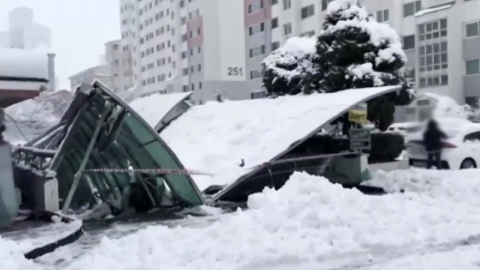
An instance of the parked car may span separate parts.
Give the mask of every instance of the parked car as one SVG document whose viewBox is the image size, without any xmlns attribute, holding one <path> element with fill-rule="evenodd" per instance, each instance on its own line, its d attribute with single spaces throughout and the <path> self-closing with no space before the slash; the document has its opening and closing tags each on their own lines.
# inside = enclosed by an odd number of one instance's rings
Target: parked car
<svg viewBox="0 0 480 270">
<path fill-rule="evenodd" d="M 443 169 L 462 169 L 477 168 L 480 164 L 480 124 L 461 119 L 443 119 L 438 121 L 439 127 L 446 133 L 447 138 L 443 143 L 444 148 L 442 150 L 442 165 Z M 407 145 L 407 158 L 408 156 L 410 166 L 419 167 L 426 167 L 427 163 L 427 153 L 423 144 L 423 138 L 424 126 L 419 132 L 417 132 L 409 136 L 409 142 Z"/>
</svg>

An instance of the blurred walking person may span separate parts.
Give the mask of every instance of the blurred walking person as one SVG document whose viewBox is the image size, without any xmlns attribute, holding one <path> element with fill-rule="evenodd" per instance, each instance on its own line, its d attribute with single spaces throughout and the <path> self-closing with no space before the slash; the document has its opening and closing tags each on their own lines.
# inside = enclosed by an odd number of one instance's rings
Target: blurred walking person
<svg viewBox="0 0 480 270">
<path fill-rule="evenodd" d="M 441 155 L 443 147 L 443 140 L 447 138 L 446 134 L 440 129 L 437 122 L 433 120 L 430 120 L 427 125 L 427 128 L 423 135 L 423 142 L 428 155 L 427 165 L 427 169 L 430 169 L 434 164 L 438 170 L 442 169 Z"/>
</svg>

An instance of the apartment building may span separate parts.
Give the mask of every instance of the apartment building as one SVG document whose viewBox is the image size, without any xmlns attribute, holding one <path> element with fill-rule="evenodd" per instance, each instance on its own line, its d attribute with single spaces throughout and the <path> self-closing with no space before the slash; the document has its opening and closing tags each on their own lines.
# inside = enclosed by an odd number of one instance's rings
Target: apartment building
<svg viewBox="0 0 480 270">
<path fill-rule="evenodd" d="M 376 0 L 360 0 L 367 10 L 377 21 L 391 25 L 398 33 L 403 40 L 405 52 L 408 59 L 406 66 L 407 77 L 419 93 L 432 93 L 450 96 L 459 103 L 477 104 L 480 96 L 480 11 L 480 0 L 398 0 L 394 1 Z M 272 27 L 271 42 L 271 49 L 279 48 L 290 36 L 313 35 L 319 34 L 328 4 L 331 0 L 263 0 L 271 3 L 271 23 Z M 404 108 L 398 108 L 396 118 L 402 121 L 415 120 L 421 118 L 427 118 L 431 113 L 431 107 L 428 100 L 419 100 L 417 104 Z M 265 39 L 266 44 L 271 40 Z M 424 105 L 426 110 L 421 110 Z"/>
<path fill-rule="evenodd" d="M 123 95 L 129 88 L 133 87 L 132 77 L 131 62 L 129 53 L 122 49 L 122 40 L 116 40 L 105 43 L 105 63 L 103 64 L 107 64 L 111 67 L 109 72 L 113 78 L 111 80 L 112 84 L 111 86 L 113 91 L 119 95 Z"/>
<path fill-rule="evenodd" d="M 92 67 L 77 73 L 69 77 L 71 84 L 71 91 L 75 92 L 81 85 L 83 83 L 92 83 L 95 81 L 99 81 L 104 84 L 111 89 L 114 89 L 114 84 L 113 80 L 114 76 L 112 76 L 110 64 L 105 64 Z"/>
<path fill-rule="evenodd" d="M 262 98 L 264 94 L 261 84 L 260 64 L 264 57 L 283 44 L 291 36 L 316 35 L 320 33 L 328 3 L 333 0 L 138 0 L 121 0 L 122 48 L 128 58 L 123 61 L 131 70 L 122 75 L 131 78 L 131 84 L 123 87 L 140 86 L 148 91 L 172 92 L 193 91 L 193 100 L 199 104 L 215 98 L 215 93 L 220 93 L 229 99 Z M 388 24 L 395 28 L 403 40 L 408 60 L 406 67 L 408 78 L 419 93 L 429 92 L 450 96 L 460 103 L 476 103 L 480 94 L 480 76 L 479 72 L 480 46 L 480 0 L 399 0 L 395 1 L 375 0 L 361 0 L 370 14 L 380 22 Z M 399 110 L 400 117 L 407 118 L 415 109 L 410 109 L 403 111 Z"/>
<path fill-rule="evenodd" d="M 254 19 L 247 16 L 249 0 L 120 0 L 121 23 L 122 35 L 121 50 L 125 53 L 122 63 L 124 67 L 124 78 L 131 78 L 131 85 L 125 85 L 126 88 L 141 88 L 142 92 L 159 92 L 168 93 L 193 91 L 192 100 L 198 104 L 215 99 L 217 93 L 221 93 L 226 98 L 234 100 L 250 98 L 251 93 L 261 90 L 261 83 L 258 77 L 258 66 L 254 70 L 247 67 L 247 38 L 256 34 L 265 36 L 267 32 L 265 25 L 259 26 L 251 34 L 248 29 L 249 23 L 254 24 L 266 18 Z M 262 6 L 261 11 L 268 10 Z"/>
</svg>

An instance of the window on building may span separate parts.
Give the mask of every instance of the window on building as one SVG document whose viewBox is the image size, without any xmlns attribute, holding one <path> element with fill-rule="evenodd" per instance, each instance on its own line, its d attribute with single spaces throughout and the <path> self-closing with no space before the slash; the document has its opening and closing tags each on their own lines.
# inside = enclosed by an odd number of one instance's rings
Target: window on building
<svg viewBox="0 0 480 270">
<path fill-rule="evenodd" d="M 334 0 L 322 0 L 322 11 L 327 9 L 329 3 L 333 1 Z"/>
<path fill-rule="evenodd" d="M 265 49 L 266 49 L 265 45 L 261 45 L 263 46 L 260 46 L 253 48 L 250 49 L 250 58 L 251 58 L 261 55 L 265 54 Z"/>
<path fill-rule="evenodd" d="M 262 32 L 266 29 L 265 28 L 263 21 L 262 23 L 252 26 L 249 27 L 249 32 L 250 36 L 251 36 L 258 33 Z"/>
<path fill-rule="evenodd" d="M 278 0 L 271 0 L 271 5 L 273 5 L 278 4 Z"/>
<path fill-rule="evenodd" d="M 403 5 L 403 16 L 406 17 L 412 16 L 416 13 L 421 10 L 421 1 L 414 1 L 416 2 L 411 2 Z"/>
<path fill-rule="evenodd" d="M 251 92 L 250 95 L 251 99 L 258 99 L 265 98 L 266 96 L 266 92 L 264 91 L 257 91 L 255 92 Z"/>
<path fill-rule="evenodd" d="M 383 10 L 381 10 L 376 12 L 376 18 L 378 22 L 388 22 L 389 20 L 389 10 L 387 9 Z"/>
<path fill-rule="evenodd" d="M 274 29 L 278 27 L 278 18 L 274 18 L 274 20 L 273 18 L 271 23 L 272 25 L 272 29 Z"/>
<path fill-rule="evenodd" d="M 304 36 L 308 37 L 311 37 L 315 35 L 315 31 L 312 30 L 312 31 L 305 32 L 299 35 L 302 37 L 306 37 Z"/>
<path fill-rule="evenodd" d="M 198 71 L 201 71 L 202 69 L 202 65 L 200 64 L 198 64 Z"/>
<path fill-rule="evenodd" d="M 263 3 L 264 0 L 258 0 L 254 2 L 248 6 L 248 12 L 249 14 L 260 10 L 263 9 L 264 6 Z"/>
<path fill-rule="evenodd" d="M 199 89 L 202 89 L 202 82 L 199 82 Z"/>
<path fill-rule="evenodd" d="M 407 36 L 404 36 L 403 39 L 403 44 L 404 50 L 413 49 L 415 48 L 415 35 L 411 35 Z"/>
<path fill-rule="evenodd" d="M 447 42 L 438 42 L 440 43 L 427 44 L 419 47 L 419 70 L 420 72 L 436 70 L 447 69 L 448 67 L 448 49 Z"/>
<path fill-rule="evenodd" d="M 466 24 L 465 25 L 465 34 L 467 38 L 470 37 L 472 37 L 479 36 L 480 32 L 480 21 L 475 22 Z"/>
<path fill-rule="evenodd" d="M 418 25 L 418 35 L 419 41 L 429 40 L 447 36 L 447 19 L 440 19 L 442 20 L 438 20 L 423 24 Z"/>
<path fill-rule="evenodd" d="M 476 75 L 480 74 L 480 60 L 478 59 L 474 59 L 476 60 L 470 60 L 466 61 L 466 75 Z"/>
<path fill-rule="evenodd" d="M 181 88 L 183 88 L 183 92 L 188 92 L 188 85 L 185 85 Z"/>
<path fill-rule="evenodd" d="M 280 42 L 278 41 L 274 42 L 272 44 L 272 51 L 273 51 L 279 48 L 280 46 Z"/>
<path fill-rule="evenodd" d="M 284 10 L 291 8 L 291 0 L 283 0 L 283 6 Z"/>
<path fill-rule="evenodd" d="M 283 28 L 284 28 L 284 35 L 288 35 L 292 33 L 292 24 L 290 23 L 286 23 L 288 24 L 285 24 Z"/>
<path fill-rule="evenodd" d="M 181 54 L 182 59 L 186 59 L 187 57 L 187 52 L 182 52 L 182 56 Z"/>
<path fill-rule="evenodd" d="M 256 79 L 261 77 L 262 75 L 260 71 L 261 70 L 252 70 L 250 73 L 250 79 Z"/>
<path fill-rule="evenodd" d="M 424 77 L 420 78 L 419 81 L 419 87 L 421 88 L 425 87 L 440 86 L 448 85 L 448 75 L 439 75 L 441 76 Z"/>
<path fill-rule="evenodd" d="M 183 71 L 183 75 L 185 76 L 189 74 L 189 69 L 188 68 L 184 68 Z"/>
<path fill-rule="evenodd" d="M 314 6 L 313 4 L 302 8 L 301 11 L 301 18 L 303 19 L 313 16 L 315 12 Z"/>
</svg>

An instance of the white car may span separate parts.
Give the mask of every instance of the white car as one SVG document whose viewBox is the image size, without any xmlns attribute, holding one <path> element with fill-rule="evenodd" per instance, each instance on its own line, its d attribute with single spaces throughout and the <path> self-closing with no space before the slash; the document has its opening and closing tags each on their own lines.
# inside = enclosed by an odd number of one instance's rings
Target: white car
<svg viewBox="0 0 480 270">
<path fill-rule="evenodd" d="M 445 132 L 447 138 L 443 143 L 444 147 L 441 154 L 442 166 L 443 169 L 462 169 L 477 168 L 480 164 L 480 124 L 461 119 L 443 119 L 437 122 L 441 130 Z M 410 166 L 419 167 L 426 167 L 427 163 L 427 153 L 422 141 L 424 128 L 420 131 L 410 136 L 409 142 L 407 145 L 407 156 L 409 160 Z"/>
</svg>

